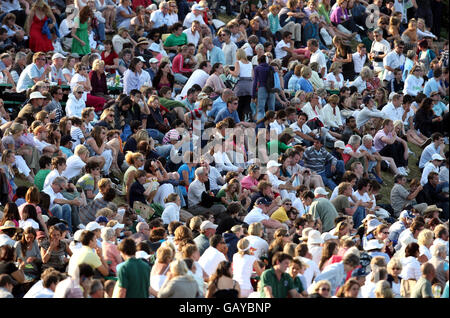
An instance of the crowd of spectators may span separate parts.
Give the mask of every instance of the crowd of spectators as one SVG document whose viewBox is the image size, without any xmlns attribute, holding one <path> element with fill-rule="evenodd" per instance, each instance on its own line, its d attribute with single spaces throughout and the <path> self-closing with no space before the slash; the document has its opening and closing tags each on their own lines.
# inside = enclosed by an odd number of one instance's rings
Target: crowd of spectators
<svg viewBox="0 0 450 318">
<path fill-rule="evenodd" d="M 448 34 L 442 27 L 446 3 L 436 0 L 220 0 L 3 0 L 0 11 L 0 298 L 265 298 L 429 298 L 448 297 L 449 155 L 448 151 L 449 97 Z"/>
</svg>

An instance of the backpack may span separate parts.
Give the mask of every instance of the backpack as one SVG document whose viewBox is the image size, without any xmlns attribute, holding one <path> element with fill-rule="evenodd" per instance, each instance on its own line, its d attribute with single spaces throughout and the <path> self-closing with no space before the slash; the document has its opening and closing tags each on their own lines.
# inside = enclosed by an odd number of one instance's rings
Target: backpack
<svg viewBox="0 0 450 318">
<path fill-rule="evenodd" d="M 268 93 L 273 93 L 277 90 L 274 87 L 275 83 L 274 82 L 274 71 L 273 67 L 269 66 L 269 69 L 267 75 L 266 83 L 265 87 Z"/>
</svg>

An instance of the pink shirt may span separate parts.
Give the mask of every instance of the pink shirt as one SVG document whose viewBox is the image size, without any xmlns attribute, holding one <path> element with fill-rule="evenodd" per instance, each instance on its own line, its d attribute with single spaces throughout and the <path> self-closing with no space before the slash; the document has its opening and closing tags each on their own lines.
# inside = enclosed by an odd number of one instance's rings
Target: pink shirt
<svg viewBox="0 0 450 318">
<path fill-rule="evenodd" d="M 115 244 L 105 241 L 107 242 L 102 242 L 102 250 L 103 256 L 106 261 L 111 261 L 111 264 L 109 264 L 109 269 L 116 273 L 116 266 L 123 261 L 117 246 Z"/>
<path fill-rule="evenodd" d="M 247 189 L 250 190 L 253 186 L 257 186 L 258 185 L 258 181 L 250 176 L 245 176 L 241 181 L 241 185 L 243 189 Z"/>
<path fill-rule="evenodd" d="M 382 137 L 385 137 L 392 138 L 392 132 L 388 134 L 387 135 L 383 129 L 380 129 L 376 134 L 374 138 L 374 146 L 377 152 L 381 151 L 387 144 L 382 141 Z"/>
<path fill-rule="evenodd" d="M 18 207 L 19 214 L 22 220 L 23 218 L 22 213 L 25 206 L 29 204 L 33 205 L 36 209 L 37 214 L 38 216 L 42 214 L 41 208 L 35 204 L 24 202 L 26 203 L 24 203 Z"/>
</svg>

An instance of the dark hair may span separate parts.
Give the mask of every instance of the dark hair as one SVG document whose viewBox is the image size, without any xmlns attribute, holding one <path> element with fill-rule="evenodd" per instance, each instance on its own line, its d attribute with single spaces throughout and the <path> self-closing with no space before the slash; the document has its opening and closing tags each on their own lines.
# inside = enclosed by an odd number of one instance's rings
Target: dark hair
<svg viewBox="0 0 450 318">
<path fill-rule="evenodd" d="M 6 262 L 10 262 L 14 261 L 15 251 L 15 249 L 7 244 L 0 247 L 0 261 Z"/>
<path fill-rule="evenodd" d="M 31 204 L 26 204 L 28 205 L 25 205 L 22 211 L 22 218 L 23 220 L 32 219 L 38 223 L 39 225 L 39 222 L 37 218 L 37 212 L 35 206 Z"/>
<path fill-rule="evenodd" d="M 52 159 L 48 156 L 45 155 L 43 156 L 39 159 L 39 163 L 40 169 L 45 169 L 46 166 L 50 164 L 51 166 L 51 163 Z"/>
<path fill-rule="evenodd" d="M 367 186 L 368 184 L 369 186 L 370 181 L 371 180 L 367 178 L 363 178 L 359 180 L 357 184 L 357 189 L 360 190 Z"/>
<path fill-rule="evenodd" d="M 294 222 L 294 228 L 297 229 L 304 226 L 306 223 L 307 222 L 306 219 L 302 218 L 297 218 Z"/>
<path fill-rule="evenodd" d="M 207 61 L 202 61 L 199 65 L 199 69 L 203 69 L 203 68 L 207 67 L 209 61 L 205 60 Z M 196 83 L 195 85 L 197 85 Z M 201 88 L 200 89 L 201 91 Z"/>
<path fill-rule="evenodd" d="M 417 243 L 413 242 L 412 242 L 408 244 L 405 249 L 405 257 L 413 256 L 415 257 L 417 252 L 418 252 L 420 247 L 419 246 Z"/>
<path fill-rule="evenodd" d="M 291 261 L 294 258 L 288 254 L 281 252 L 277 252 L 273 255 L 272 260 L 272 264 L 275 265 L 279 264 L 280 263 L 287 259 Z"/>
<path fill-rule="evenodd" d="M 94 270 L 91 265 L 84 263 L 78 265 L 79 273 L 79 277 L 82 277 L 89 278 L 94 276 Z"/>
<path fill-rule="evenodd" d="M 0 221 L 0 225 L 3 225 L 6 221 L 11 220 L 9 221 L 15 220 L 18 222 L 21 218 L 16 203 L 12 202 L 7 202 L 4 209 L 3 214 L 2 220 Z"/>
<path fill-rule="evenodd" d="M 118 246 L 118 250 L 128 256 L 134 256 L 136 252 L 136 244 L 133 239 L 129 238 L 126 238 L 120 242 Z"/>
<path fill-rule="evenodd" d="M 212 236 L 209 241 L 210 241 L 210 246 L 214 247 L 215 248 L 217 247 L 219 243 L 223 240 L 222 236 L 218 234 L 216 234 Z"/>
<path fill-rule="evenodd" d="M 177 22 L 173 24 L 170 29 L 170 32 L 175 32 L 177 29 L 182 28 L 183 28 L 183 27 L 182 23 L 178 22 Z"/>
<path fill-rule="evenodd" d="M 80 242 L 85 246 L 89 246 L 89 244 L 95 237 L 95 233 L 91 231 L 85 230 L 81 233 L 80 238 Z"/>
<path fill-rule="evenodd" d="M 214 74 L 214 72 L 223 64 L 221 63 L 217 62 L 219 63 L 215 63 L 212 68 L 210 74 L 210 75 Z"/>
<path fill-rule="evenodd" d="M 129 69 L 133 72 L 136 72 L 136 65 L 140 62 L 142 61 L 139 58 L 135 57 L 130 61 Z"/>
</svg>

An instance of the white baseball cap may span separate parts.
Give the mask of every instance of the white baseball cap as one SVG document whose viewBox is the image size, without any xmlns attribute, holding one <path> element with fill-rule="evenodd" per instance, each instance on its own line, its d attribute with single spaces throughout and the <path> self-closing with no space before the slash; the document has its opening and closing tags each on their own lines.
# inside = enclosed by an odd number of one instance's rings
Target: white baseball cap
<svg viewBox="0 0 450 318">
<path fill-rule="evenodd" d="M 126 226 L 125 225 L 121 223 L 119 223 L 115 224 L 112 228 L 114 230 L 118 229 L 122 229 Z"/>
<path fill-rule="evenodd" d="M 439 153 L 436 153 L 432 155 L 432 160 L 437 160 L 442 161 L 446 159 L 442 157 Z"/>
<path fill-rule="evenodd" d="M 209 229 L 217 229 L 218 225 L 216 225 L 213 223 L 209 221 L 203 221 L 200 226 L 200 230 L 203 231 Z"/>
<path fill-rule="evenodd" d="M 145 63 L 145 59 L 141 56 L 137 56 L 138 59 L 144 63 Z"/>
<path fill-rule="evenodd" d="M 274 167 L 279 167 L 282 165 L 280 164 L 276 161 L 275 160 L 271 160 L 267 163 L 267 167 L 268 169 Z"/>
<path fill-rule="evenodd" d="M 148 49 L 152 51 L 160 53 L 161 52 L 160 47 L 157 43 L 153 42 Z"/>
<path fill-rule="evenodd" d="M 315 196 L 320 195 L 327 195 L 330 193 L 328 192 L 322 187 L 317 187 L 316 189 L 315 187 L 314 194 Z"/>
<path fill-rule="evenodd" d="M 345 149 L 345 143 L 343 141 L 339 140 L 337 140 L 336 142 L 335 140 L 334 147 L 334 148 Z"/>
<path fill-rule="evenodd" d="M 91 222 L 89 222 L 86 226 L 86 230 L 90 231 L 94 231 L 98 229 L 102 229 L 103 227 L 98 224 L 97 222 L 93 221 Z"/>
<path fill-rule="evenodd" d="M 158 63 L 159 62 L 158 59 L 154 58 L 151 58 L 149 61 L 150 65 L 152 63 Z"/>
<path fill-rule="evenodd" d="M 35 91 L 37 92 L 33 92 L 30 94 L 30 98 L 29 98 L 30 100 L 34 99 L 38 99 L 40 98 L 44 99 L 47 98 L 40 93 L 41 92 Z"/>
<path fill-rule="evenodd" d="M 65 59 L 66 57 L 60 53 L 55 53 L 54 55 L 53 53 L 52 60 L 59 58 Z"/>
</svg>

